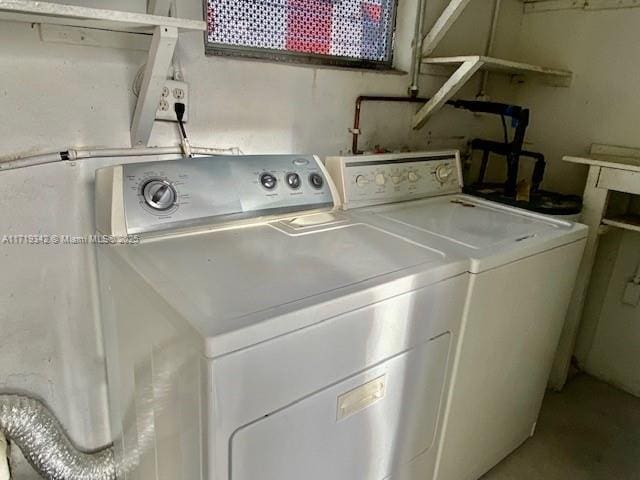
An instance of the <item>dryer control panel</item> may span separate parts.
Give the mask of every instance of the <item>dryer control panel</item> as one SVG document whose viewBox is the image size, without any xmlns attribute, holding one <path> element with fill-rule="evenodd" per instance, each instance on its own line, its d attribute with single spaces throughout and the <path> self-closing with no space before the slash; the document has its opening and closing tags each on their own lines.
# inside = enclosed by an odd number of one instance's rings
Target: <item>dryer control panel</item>
<svg viewBox="0 0 640 480">
<path fill-rule="evenodd" d="M 96 172 L 96 214 L 98 230 L 104 234 L 126 235 L 205 225 L 210 225 L 267 216 L 276 216 L 294 212 L 334 208 L 334 188 L 318 157 L 306 155 L 259 155 L 255 156 L 216 156 L 177 160 L 125 164 L 101 169 Z"/>
<path fill-rule="evenodd" d="M 462 188 L 462 176 L 459 151 L 439 151 L 437 152 L 419 152 L 392 154 L 364 155 L 341 157 L 328 157 L 326 161 L 327 168 L 335 182 L 340 194 L 343 209 L 396 202 L 461 192 Z"/>
</svg>

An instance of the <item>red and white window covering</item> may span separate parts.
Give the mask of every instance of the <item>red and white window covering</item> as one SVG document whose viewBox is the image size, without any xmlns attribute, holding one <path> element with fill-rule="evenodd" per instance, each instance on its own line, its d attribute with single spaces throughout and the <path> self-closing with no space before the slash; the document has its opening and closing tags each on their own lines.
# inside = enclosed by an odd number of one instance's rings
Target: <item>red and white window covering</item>
<svg viewBox="0 0 640 480">
<path fill-rule="evenodd" d="M 225 47 L 238 47 L 320 55 L 355 60 L 386 62 L 391 58 L 391 32 L 393 28 L 395 0 L 207 0 L 208 43 Z"/>
</svg>

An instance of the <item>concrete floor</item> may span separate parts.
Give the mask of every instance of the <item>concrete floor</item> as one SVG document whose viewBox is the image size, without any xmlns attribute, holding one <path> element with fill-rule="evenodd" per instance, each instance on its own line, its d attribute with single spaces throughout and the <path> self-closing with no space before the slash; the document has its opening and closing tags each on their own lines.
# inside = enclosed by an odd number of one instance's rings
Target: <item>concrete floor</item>
<svg viewBox="0 0 640 480">
<path fill-rule="evenodd" d="M 571 381 L 562 393 L 549 393 L 545 399 L 535 435 L 511 455 L 484 476 L 481 480 L 640 480 L 640 399 L 634 397 L 585 375 L 580 375 Z"/>
</svg>

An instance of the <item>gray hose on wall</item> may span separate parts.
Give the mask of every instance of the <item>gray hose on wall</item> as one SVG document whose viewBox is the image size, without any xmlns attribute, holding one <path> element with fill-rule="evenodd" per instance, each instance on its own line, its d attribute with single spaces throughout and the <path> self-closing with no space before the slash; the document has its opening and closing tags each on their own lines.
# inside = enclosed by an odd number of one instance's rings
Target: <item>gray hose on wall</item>
<svg viewBox="0 0 640 480">
<path fill-rule="evenodd" d="M 11 395 L 0 395 L 0 429 L 8 439 L 18 446 L 27 460 L 42 477 L 48 480 L 116 480 L 116 471 L 113 448 L 109 447 L 94 453 L 83 453 L 75 448 L 52 413 L 38 401 L 23 396 Z"/>
</svg>

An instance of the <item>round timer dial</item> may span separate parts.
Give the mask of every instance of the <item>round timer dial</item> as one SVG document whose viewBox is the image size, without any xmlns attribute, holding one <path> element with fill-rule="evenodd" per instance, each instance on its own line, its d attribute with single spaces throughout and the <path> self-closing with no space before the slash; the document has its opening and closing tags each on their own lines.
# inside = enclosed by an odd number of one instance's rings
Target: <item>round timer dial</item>
<svg viewBox="0 0 640 480">
<path fill-rule="evenodd" d="M 163 211 L 170 209 L 177 203 L 177 192 L 171 183 L 165 180 L 159 179 L 152 179 L 145 183 L 142 189 L 142 193 L 145 203 L 154 210 Z"/>
</svg>

